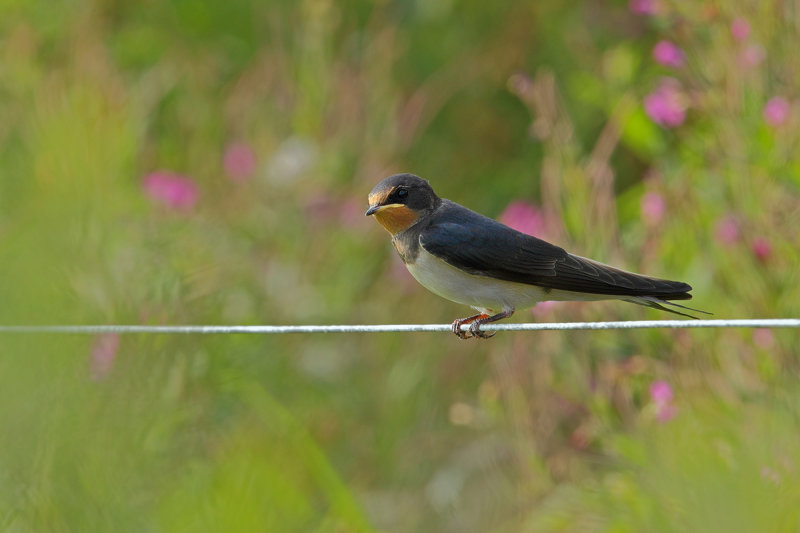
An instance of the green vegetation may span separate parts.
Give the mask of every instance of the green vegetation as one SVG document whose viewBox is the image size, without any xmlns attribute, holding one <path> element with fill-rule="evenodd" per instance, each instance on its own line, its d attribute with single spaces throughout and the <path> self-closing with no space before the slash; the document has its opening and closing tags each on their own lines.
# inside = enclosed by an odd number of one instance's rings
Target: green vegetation
<svg viewBox="0 0 800 533">
<path fill-rule="evenodd" d="M 406 170 L 429 178 L 440 195 L 532 231 L 581 255 L 694 285 L 693 305 L 723 318 L 800 317 L 800 134 L 797 5 L 784 2 L 672 2 L 665 0 L 546 2 L 477 1 L 179 0 L 161 2 L 5 0 L 0 12 L 0 324 L 257 324 L 449 322 L 470 311 L 425 292 L 402 268 L 380 226 L 363 216 L 368 190 L 388 174 Z M 460 341 L 450 334 L 227 336 L 0 336 L 0 531 L 291 531 L 570 532 L 797 531 L 800 527 L 800 364 L 796 330 L 649 331 L 501 333 L 489 341 Z M 673 318 L 635 305 L 610 303 L 545 305 L 515 314 L 517 321 Z"/>
</svg>

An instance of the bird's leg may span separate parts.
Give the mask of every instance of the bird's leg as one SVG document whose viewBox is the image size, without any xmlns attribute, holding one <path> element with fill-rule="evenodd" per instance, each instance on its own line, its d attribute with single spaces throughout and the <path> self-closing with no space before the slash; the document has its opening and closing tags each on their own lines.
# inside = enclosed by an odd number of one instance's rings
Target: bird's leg
<svg viewBox="0 0 800 533">
<path fill-rule="evenodd" d="M 465 318 L 456 319 L 452 324 L 452 332 L 462 339 L 472 338 L 473 334 L 468 332 L 462 331 L 461 328 L 464 325 L 470 324 L 477 320 L 489 318 L 489 315 L 482 313 L 480 313 L 473 316 Z"/>
<path fill-rule="evenodd" d="M 514 314 L 514 309 L 509 309 L 491 316 L 485 316 L 482 318 L 476 318 L 471 324 L 468 331 L 474 336 L 482 338 L 489 338 L 495 335 L 496 332 L 492 332 L 491 334 L 483 332 L 479 328 L 484 324 L 490 323 L 509 317 Z"/>
</svg>

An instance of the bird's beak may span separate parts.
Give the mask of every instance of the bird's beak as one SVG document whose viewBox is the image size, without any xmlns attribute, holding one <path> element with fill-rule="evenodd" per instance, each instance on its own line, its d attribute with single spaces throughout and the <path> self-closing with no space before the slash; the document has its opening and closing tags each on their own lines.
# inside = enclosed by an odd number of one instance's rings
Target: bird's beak
<svg viewBox="0 0 800 533">
<path fill-rule="evenodd" d="M 379 204 L 370 206 L 365 215 L 368 216 L 375 214 L 385 209 L 390 208 L 403 208 L 407 207 L 403 204 L 395 203 L 390 204 Z"/>
</svg>

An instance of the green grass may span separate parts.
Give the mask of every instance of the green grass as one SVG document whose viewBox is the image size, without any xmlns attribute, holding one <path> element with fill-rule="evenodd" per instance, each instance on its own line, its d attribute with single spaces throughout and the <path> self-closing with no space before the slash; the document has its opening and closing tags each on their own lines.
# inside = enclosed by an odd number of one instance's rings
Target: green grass
<svg viewBox="0 0 800 533">
<path fill-rule="evenodd" d="M 776 2 L 662 4 L 657 16 L 632 15 L 626 2 L 345 2 L 88 2 L 0 1 L 0 323 L 260 324 L 448 322 L 469 312 L 420 288 L 398 264 L 385 231 L 362 215 L 373 184 L 393 172 L 411 171 L 429 179 L 440 194 L 496 218 L 515 199 L 541 207 L 549 239 L 581 255 L 694 285 L 694 306 L 724 318 L 800 317 L 800 181 L 795 8 Z M 116 350 L 88 337 L 3 336 L 0 340 L 0 525 L 3 531 L 795 531 L 799 526 L 798 339 L 796 331 L 658 331 L 502 333 L 487 342 L 462 342 L 448 334 L 398 334 L 260 337 L 122 336 Z M 513 321 L 669 318 L 633 305 L 613 303 L 559 304 L 536 316 L 520 310 Z M 677 80 L 688 107 L 685 122 L 671 129 L 654 124 L 642 102 L 668 76 Z M 200 195 L 190 209 L 174 210 L 147 196 L 142 180 L 157 170 L 187 177 Z M 257 168 L 241 183 L 230 179 L 223 157 L 231 142 L 245 142 L 256 156 Z M 651 49 L 662 38 L 681 46 L 688 60 L 681 70 L 659 66 Z M 661 379 L 674 390 L 674 417 L 662 416 L 648 389 Z M 780 126 L 766 122 L 763 107 L 776 95 L 788 99 L 791 111 Z M 642 214 L 642 198 L 649 193 L 663 198 L 665 212 L 656 220 Z M 750 36 L 738 42 L 729 29 L 737 16 L 750 21 Z M 743 63 L 743 53 L 763 50 L 763 62 Z M 735 220 L 736 235 L 719 235 L 725 220 Z"/>
</svg>

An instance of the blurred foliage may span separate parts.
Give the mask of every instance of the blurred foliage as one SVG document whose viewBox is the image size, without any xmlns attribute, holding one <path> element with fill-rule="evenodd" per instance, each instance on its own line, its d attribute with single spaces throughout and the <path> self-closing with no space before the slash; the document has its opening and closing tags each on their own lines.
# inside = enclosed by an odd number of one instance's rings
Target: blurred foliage
<svg viewBox="0 0 800 533">
<path fill-rule="evenodd" d="M 496 218 L 513 199 L 540 206 L 548 238 L 581 255 L 693 284 L 696 306 L 723 318 L 800 316 L 800 184 L 797 41 L 800 12 L 794 2 L 573 1 L 563 2 L 247 0 L 89 1 L 4 0 L 0 5 L 0 324 L 121 323 L 171 324 L 448 322 L 468 311 L 427 293 L 406 274 L 382 229 L 362 215 L 371 185 L 391 173 L 408 170 L 428 178 L 440 194 Z M 0 346 L 0 528 L 5 531 L 797 531 L 800 466 L 797 331 L 653 331 L 500 334 L 489 342 L 461 342 L 450 334 L 223 337 L 133 335 L 114 338 L 3 336 Z M 516 313 L 519 321 L 656 318 L 657 312 L 614 303 L 564 304 Z M 686 120 L 669 129 L 653 122 L 642 102 L 666 77 L 680 89 Z M 177 174 L 200 193 L 197 202 L 180 210 L 149 194 L 142 180 L 158 170 Z M 670 69 L 653 60 L 653 45 L 665 38 L 686 52 L 685 66 Z M 674 390 L 674 413 L 664 416 L 648 388 L 658 379 Z M 227 158 L 233 142 L 252 150 L 256 168 L 235 170 Z M 765 105 L 777 96 L 790 102 L 785 116 L 766 116 Z M 662 215 L 648 214 L 644 198 L 664 203 Z M 748 36 L 731 33 L 736 18 L 747 22 Z"/>
</svg>

